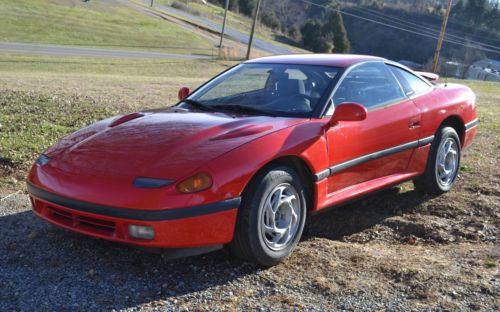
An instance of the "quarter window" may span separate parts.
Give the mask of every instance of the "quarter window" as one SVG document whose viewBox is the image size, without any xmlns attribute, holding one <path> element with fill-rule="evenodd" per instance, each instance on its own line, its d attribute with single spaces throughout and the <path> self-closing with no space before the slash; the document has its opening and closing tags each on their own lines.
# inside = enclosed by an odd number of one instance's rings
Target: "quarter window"
<svg viewBox="0 0 500 312">
<path fill-rule="evenodd" d="M 399 83 L 389 69 L 382 63 L 367 63 L 356 67 L 349 72 L 344 78 L 336 90 L 333 98 L 333 102 L 335 106 L 345 102 L 355 102 L 364 106 L 368 109 L 399 100 L 406 97 Z"/>
<path fill-rule="evenodd" d="M 430 87 L 427 83 L 417 76 L 405 70 L 395 66 L 389 65 L 388 66 L 401 83 L 406 95 L 410 95 L 417 94 L 427 91 Z"/>
</svg>

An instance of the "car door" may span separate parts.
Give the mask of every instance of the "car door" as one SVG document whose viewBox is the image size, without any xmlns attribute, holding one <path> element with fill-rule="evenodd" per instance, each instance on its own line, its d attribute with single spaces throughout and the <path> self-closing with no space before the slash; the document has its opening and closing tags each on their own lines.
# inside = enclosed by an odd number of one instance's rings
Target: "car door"
<svg viewBox="0 0 500 312">
<path fill-rule="evenodd" d="M 345 102 L 356 102 L 366 107 L 368 112 L 366 119 L 362 121 L 348 122 L 341 122 L 329 128 L 326 133 L 330 165 L 330 174 L 328 182 L 328 194 L 332 194 L 361 183 L 387 176 L 404 172 L 408 165 L 413 150 L 416 146 L 419 135 L 420 112 L 416 105 L 405 94 L 400 84 L 388 67 L 382 62 L 368 62 L 355 65 L 347 69 L 345 73 L 334 90 L 332 98 L 332 105 L 327 116 L 331 116 L 335 107 Z"/>
</svg>

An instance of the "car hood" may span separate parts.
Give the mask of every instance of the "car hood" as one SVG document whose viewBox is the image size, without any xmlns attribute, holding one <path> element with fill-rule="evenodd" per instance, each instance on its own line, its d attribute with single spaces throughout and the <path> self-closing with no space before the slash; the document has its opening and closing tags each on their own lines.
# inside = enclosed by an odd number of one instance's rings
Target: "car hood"
<svg viewBox="0 0 500 312">
<path fill-rule="evenodd" d="M 220 113 L 214 112 L 189 111 L 184 109 L 171 108 L 104 120 L 74 133 L 65 138 L 46 152 L 51 159 L 51 166 L 73 175 L 104 174 L 118 176 L 140 176 L 169 179 L 180 179 L 207 162 L 237 147 L 266 134 L 300 123 L 302 119 Z M 115 125 L 118 119 L 125 122 Z"/>
</svg>

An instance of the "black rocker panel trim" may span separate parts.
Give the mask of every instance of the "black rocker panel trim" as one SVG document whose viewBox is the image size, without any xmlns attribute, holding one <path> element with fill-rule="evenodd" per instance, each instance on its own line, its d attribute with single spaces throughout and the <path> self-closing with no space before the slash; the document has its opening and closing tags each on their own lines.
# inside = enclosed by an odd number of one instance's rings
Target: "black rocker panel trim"
<svg viewBox="0 0 500 312">
<path fill-rule="evenodd" d="M 479 119 L 476 118 L 476 119 L 470 122 L 465 125 L 465 129 L 466 131 L 478 125 L 479 123 Z"/>
<path fill-rule="evenodd" d="M 341 163 L 330 167 L 315 174 L 314 175 L 315 181 L 319 181 L 327 177 L 344 170 L 361 164 L 366 162 L 387 156 L 401 152 L 406 150 L 415 148 L 429 144 L 434 140 L 434 135 L 389 148 L 355 158 Z"/>
</svg>

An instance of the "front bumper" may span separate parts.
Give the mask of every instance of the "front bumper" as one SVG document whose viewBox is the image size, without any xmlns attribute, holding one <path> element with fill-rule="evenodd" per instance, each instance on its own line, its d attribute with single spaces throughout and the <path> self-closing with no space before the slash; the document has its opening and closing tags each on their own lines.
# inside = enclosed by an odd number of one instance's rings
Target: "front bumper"
<svg viewBox="0 0 500 312">
<path fill-rule="evenodd" d="M 223 244 L 229 243 L 232 239 L 236 220 L 237 210 L 241 201 L 240 197 L 203 205 L 182 208 L 158 210 L 146 210 L 114 207 L 101 205 L 73 199 L 49 192 L 28 182 L 27 186 L 34 212 L 38 216 L 52 223 L 75 232 L 112 241 L 154 248 L 184 248 Z M 134 238 L 129 235 L 128 228 L 130 224 L 154 227 L 155 233 L 154 239 L 148 240 Z"/>
</svg>

